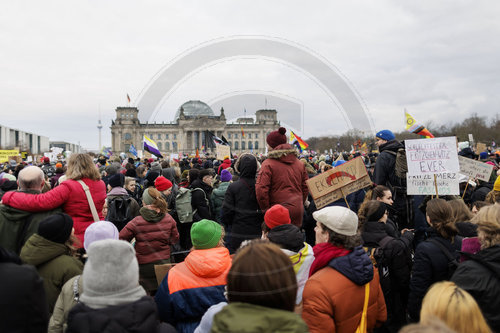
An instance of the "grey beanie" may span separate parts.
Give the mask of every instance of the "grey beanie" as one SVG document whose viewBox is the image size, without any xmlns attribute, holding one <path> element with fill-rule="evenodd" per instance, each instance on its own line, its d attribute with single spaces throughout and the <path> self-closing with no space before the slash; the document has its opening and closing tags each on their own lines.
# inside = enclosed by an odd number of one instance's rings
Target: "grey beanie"
<svg viewBox="0 0 500 333">
<path fill-rule="evenodd" d="M 162 171 L 162 170 L 161 166 L 159 162 L 153 162 L 150 169 L 151 171 L 155 171 L 159 173 L 160 175 Z"/>
<path fill-rule="evenodd" d="M 88 249 L 88 259 L 84 267 L 82 276 L 83 288 L 83 292 L 80 299 L 83 303 L 92 308 L 101 308 L 115 305 L 131 303 L 146 295 L 145 291 L 139 284 L 139 269 L 134 248 L 130 243 L 120 240 L 107 239 L 93 242 Z"/>
</svg>

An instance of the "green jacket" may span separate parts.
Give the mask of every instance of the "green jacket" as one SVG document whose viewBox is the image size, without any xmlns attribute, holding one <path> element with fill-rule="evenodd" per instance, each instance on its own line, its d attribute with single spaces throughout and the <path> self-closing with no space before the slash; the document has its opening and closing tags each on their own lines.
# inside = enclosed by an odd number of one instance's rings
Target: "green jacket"
<svg viewBox="0 0 500 333">
<path fill-rule="evenodd" d="M 54 210 L 37 213 L 28 212 L 4 205 L 0 205 L 0 246 L 19 255 L 22 247 L 31 235 L 37 232 L 38 226 L 40 222 L 49 216 L 62 211 L 60 208 Z M 23 191 L 27 193 L 40 193 L 36 191 Z"/>
<path fill-rule="evenodd" d="M 225 333 L 229 332 L 252 333 L 272 332 L 275 333 L 301 333 L 308 332 L 308 327 L 297 313 L 276 309 L 245 303 L 234 302 L 224 307 L 220 312 L 215 315 L 211 331 L 213 333 Z"/>
<path fill-rule="evenodd" d="M 212 211 L 215 218 L 220 224 L 221 220 L 221 216 L 220 216 L 225 194 L 230 183 L 231 182 L 221 182 L 218 187 L 213 190 L 211 196 L 211 200 L 213 207 Z"/>
<path fill-rule="evenodd" d="M 82 274 L 83 268 L 83 263 L 77 259 L 69 255 L 68 248 L 63 244 L 53 242 L 44 238 L 37 234 L 33 234 L 22 248 L 20 257 L 24 263 L 32 265 L 36 267 L 39 274 L 44 280 L 44 287 L 46 294 L 50 313 L 52 313 L 55 304 L 62 287 L 68 280 L 77 275 Z"/>
</svg>

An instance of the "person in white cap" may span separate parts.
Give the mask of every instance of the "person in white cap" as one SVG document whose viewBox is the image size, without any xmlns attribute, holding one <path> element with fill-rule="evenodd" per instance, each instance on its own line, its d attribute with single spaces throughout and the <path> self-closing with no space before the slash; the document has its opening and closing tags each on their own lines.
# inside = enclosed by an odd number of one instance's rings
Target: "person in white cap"
<svg viewBox="0 0 500 333">
<path fill-rule="evenodd" d="M 358 218 L 355 213 L 345 207 L 336 206 L 324 208 L 313 213 L 313 218 L 318 222 L 315 229 L 316 237 L 316 244 L 313 249 L 315 258 L 310 271 L 310 277 L 305 286 L 303 294 L 303 308 L 302 317 L 309 327 L 310 333 L 319 332 L 355 332 L 358 327 L 365 331 L 371 331 L 385 321 L 387 316 L 386 307 L 383 294 L 380 286 L 378 273 L 373 266 L 370 258 L 361 246 L 362 242 L 358 232 Z"/>
</svg>

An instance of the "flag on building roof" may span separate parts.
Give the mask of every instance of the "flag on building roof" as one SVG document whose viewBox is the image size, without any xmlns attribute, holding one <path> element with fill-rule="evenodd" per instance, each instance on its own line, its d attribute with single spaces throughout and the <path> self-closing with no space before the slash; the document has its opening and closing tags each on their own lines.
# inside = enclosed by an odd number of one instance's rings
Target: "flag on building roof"
<svg viewBox="0 0 500 333">
<path fill-rule="evenodd" d="M 128 93 L 127 94 L 127 98 L 129 104 L 131 101 L 131 100 Z"/>
<path fill-rule="evenodd" d="M 434 137 L 423 125 L 419 123 L 405 110 L 406 122 L 406 131 L 417 134 L 425 138 L 434 138 Z"/>
<path fill-rule="evenodd" d="M 242 139 L 243 138 L 245 137 L 245 133 L 242 126 L 240 126 L 241 130 Z"/>
<path fill-rule="evenodd" d="M 163 157 L 160 152 L 156 143 L 151 139 L 145 135 L 143 137 L 143 146 L 144 150 L 145 150 L 156 156 L 161 158 Z"/>
<path fill-rule="evenodd" d="M 138 156 L 137 151 L 133 144 L 131 144 L 129 150 L 130 153 L 137 157 Z"/>
<path fill-rule="evenodd" d="M 292 131 L 290 131 L 290 143 L 296 145 L 299 149 L 301 152 L 308 147 L 308 144 Z"/>
</svg>

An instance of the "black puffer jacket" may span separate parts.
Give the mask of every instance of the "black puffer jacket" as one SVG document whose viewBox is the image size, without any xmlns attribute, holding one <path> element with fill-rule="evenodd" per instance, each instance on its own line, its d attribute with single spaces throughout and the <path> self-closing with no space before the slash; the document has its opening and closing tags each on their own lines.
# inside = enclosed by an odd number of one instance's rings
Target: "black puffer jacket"
<svg viewBox="0 0 500 333">
<path fill-rule="evenodd" d="M 263 215 L 257 202 L 255 188 L 256 179 L 255 179 L 258 168 L 258 163 L 255 157 L 249 154 L 244 154 L 240 156 L 235 165 L 236 170 L 239 172 L 240 176 L 239 180 L 230 184 L 225 194 L 224 200 L 221 213 L 221 220 L 224 226 L 231 230 L 228 244 L 227 245 L 231 252 L 234 252 L 240 245 L 243 240 L 256 238 L 260 238 L 261 234 L 261 225 L 263 221 Z"/>
<path fill-rule="evenodd" d="M 471 294 L 474 298 L 480 307 L 482 312 L 490 327 L 495 332 L 500 332 L 500 245 L 496 245 L 482 250 L 475 255 L 471 255 L 470 259 L 461 263 L 455 272 L 451 280 Z"/>
<path fill-rule="evenodd" d="M 304 246 L 304 235 L 300 229 L 296 226 L 291 224 L 286 224 L 277 226 L 270 230 L 267 236 L 270 241 L 278 245 L 282 248 L 289 250 L 293 252 L 299 252 Z"/>
<path fill-rule="evenodd" d="M 395 155 L 390 153 L 389 150 L 396 153 L 399 149 L 404 147 L 399 141 L 395 140 L 391 140 L 384 144 L 379 147 L 380 153 L 376 160 L 376 163 L 374 173 L 374 182 L 378 185 L 382 185 L 387 186 L 387 184 L 391 184 L 393 186 L 399 186 L 397 179 L 395 177 L 394 172 L 396 157 Z"/>
<path fill-rule="evenodd" d="M 68 316 L 68 322 L 67 333 L 90 333 L 113 332 L 128 332 L 147 333 L 151 332 L 166 333 L 172 333 L 177 331 L 172 326 L 164 323 L 160 324 L 157 312 L 156 304 L 152 297 L 146 296 L 137 301 L 122 305 L 112 306 L 101 309 L 93 309 L 81 303 L 77 304 L 70 312 Z"/>
<path fill-rule="evenodd" d="M 212 219 L 211 206 L 210 199 L 213 188 L 205 183 L 201 179 L 197 179 L 192 182 L 190 189 L 201 189 L 202 191 L 198 190 L 192 191 L 192 195 L 191 202 L 193 210 L 197 210 L 192 219 L 196 222 L 205 219 Z"/>
<path fill-rule="evenodd" d="M 428 239 L 420 243 L 417 247 L 415 253 L 411 280 L 410 281 L 410 292 L 408 304 L 408 311 L 412 320 L 418 321 L 422 300 L 430 286 L 434 283 L 449 279 L 449 273 L 448 266 L 449 260 L 443 251 L 435 244 L 430 241 L 430 239 L 435 239 L 445 246 L 452 255 L 459 259 L 459 252 L 461 249 L 462 238 L 456 235 L 453 243 L 440 235 L 432 228 L 427 229 Z"/>
</svg>

